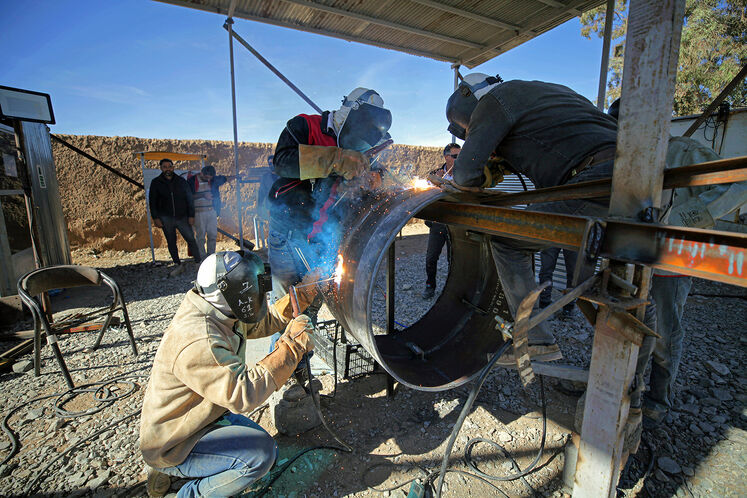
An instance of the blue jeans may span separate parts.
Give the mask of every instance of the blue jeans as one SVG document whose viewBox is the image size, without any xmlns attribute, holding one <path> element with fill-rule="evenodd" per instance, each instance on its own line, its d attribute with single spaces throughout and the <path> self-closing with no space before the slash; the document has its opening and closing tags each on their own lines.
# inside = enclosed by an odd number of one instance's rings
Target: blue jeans
<svg viewBox="0 0 747 498">
<path fill-rule="evenodd" d="M 653 349 L 649 389 L 644 396 L 643 407 L 644 415 L 659 423 L 672 406 L 673 400 L 672 392 L 683 351 L 684 330 L 681 325 L 681 319 L 692 282 L 692 278 L 684 276 L 662 276 L 654 275 L 652 279 L 651 295 L 656 304 L 657 316 L 657 331 L 662 339 L 656 339 Z"/>
<path fill-rule="evenodd" d="M 199 440 L 182 464 L 158 470 L 164 473 L 183 478 L 198 478 L 187 482 L 176 495 L 181 498 L 207 496 L 226 497 L 238 494 L 267 473 L 277 459 L 277 447 L 272 437 L 256 423 L 241 415 L 228 413 L 214 423 L 214 427 Z"/>
<path fill-rule="evenodd" d="M 175 265 L 181 263 L 178 252 L 176 232 L 178 230 L 186 242 L 193 257 L 195 262 L 199 263 L 201 259 L 201 253 L 197 245 L 192 226 L 189 223 L 187 217 L 183 217 L 161 216 L 160 219 L 163 225 L 162 229 L 167 242 L 169 252 Z"/>
<path fill-rule="evenodd" d="M 537 286 L 534 275 L 534 253 L 553 246 L 549 243 L 529 242 L 494 236 L 491 240 L 493 259 L 511 312 L 513 316 L 522 300 Z M 533 204 L 527 210 L 585 216 L 603 217 L 607 215 L 609 199 L 574 199 L 570 200 Z M 613 161 L 606 161 L 582 171 L 565 184 L 570 184 L 612 177 Z M 555 344 L 555 339 L 546 322 L 542 322 L 528 332 L 529 345 L 540 345 Z M 592 275 L 588 271 L 581 275 L 581 282 Z"/>
</svg>

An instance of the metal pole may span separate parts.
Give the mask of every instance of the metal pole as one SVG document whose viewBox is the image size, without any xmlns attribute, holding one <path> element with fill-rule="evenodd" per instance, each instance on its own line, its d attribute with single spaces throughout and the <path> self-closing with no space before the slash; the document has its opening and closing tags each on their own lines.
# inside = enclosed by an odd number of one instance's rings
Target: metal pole
<svg viewBox="0 0 747 498">
<path fill-rule="evenodd" d="M 247 42 L 237 34 L 232 31 L 231 26 L 226 23 L 229 27 L 224 26 L 229 32 L 229 38 L 234 37 L 248 50 L 261 62 L 277 76 L 306 102 L 317 112 L 322 115 L 322 109 L 318 106 L 296 86 Z"/>
<path fill-rule="evenodd" d="M 234 160 L 235 174 L 238 178 L 239 173 L 238 154 L 238 141 L 237 118 L 234 59 L 233 40 L 233 30 L 232 32 L 233 19 L 228 17 L 224 25 L 228 32 L 229 38 L 229 52 L 230 62 L 231 84 L 232 101 L 233 123 Z M 243 227 L 241 197 L 241 184 L 237 181 L 236 188 L 236 201 L 239 245 L 242 250 L 244 248 L 243 241 Z"/>
<path fill-rule="evenodd" d="M 458 87 L 459 83 L 459 69 L 460 65 L 458 64 L 452 64 L 451 68 L 452 67 L 454 71 L 454 77 L 453 88 L 455 91 Z M 452 133 L 451 138 L 451 143 L 455 143 L 456 138 Z"/>
<path fill-rule="evenodd" d="M 603 112 L 605 106 L 606 94 L 607 76 L 609 65 L 609 58 L 613 20 L 615 4 L 615 0 L 607 0 L 605 16 L 605 22 L 603 40 L 602 56 L 600 69 L 599 84 L 597 102 L 597 108 Z"/>
<path fill-rule="evenodd" d="M 735 87 L 747 77 L 747 65 L 745 65 L 735 77 L 730 82 L 706 109 L 686 131 L 682 136 L 690 137 L 698 128 L 716 109 L 725 98 L 732 92 Z"/>
<path fill-rule="evenodd" d="M 149 185 L 145 190 L 146 212 L 148 225 L 150 245 L 152 260 L 155 264 L 154 247 L 153 234 L 152 229 L 151 214 L 149 206 Z M 143 176 L 144 182 L 145 184 L 145 169 L 144 154 L 142 153 L 140 154 L 141 162 L 141 169 Z"/>
</svg>

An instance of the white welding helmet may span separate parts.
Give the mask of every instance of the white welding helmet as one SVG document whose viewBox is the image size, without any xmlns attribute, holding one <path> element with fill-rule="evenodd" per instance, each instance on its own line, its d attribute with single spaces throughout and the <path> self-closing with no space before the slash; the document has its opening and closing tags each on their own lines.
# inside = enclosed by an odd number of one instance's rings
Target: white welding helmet
<svg viewBox="0 0 747 498">
<path fill-rule="evenodd" d="M 359 87 L 354 90 L 343 99 L 341 108 L 333 113 L 333 127 L 337 135 L 338 147 L 364 152 L 379 143 L 386 134 L 390 127 L 392 122 L 391 112 L 384 107 L 383 99 L 375 90 Z"/>
</svg>

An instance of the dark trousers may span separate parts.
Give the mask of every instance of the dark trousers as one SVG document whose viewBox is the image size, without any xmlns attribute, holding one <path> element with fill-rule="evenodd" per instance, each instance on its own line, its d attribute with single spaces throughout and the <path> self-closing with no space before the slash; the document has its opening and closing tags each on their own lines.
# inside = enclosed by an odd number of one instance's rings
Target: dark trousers
<svg viewBox="0 0 747 498">
<path fill-rule="evenodd" d="M 175 265 L 181 263 L 179 256 L 177 244 L 176 231 L 178 230 L 188 245 L 190 252 L 194 256 L 195 262 L 200 263 L 200 252 L 197 246 L 194 234 L 192 227 L 189 223 L 187 217 L 181 217 L 161 216 L 160 219 L 163 225 L 162 229 L 167 242 L 169 252 Z"/>
<path fill-rule="evenodd" d="M 539 282 L 542 283 L 546 281 L 551 281 L 550 286 L 543 290 L 539 299 L 540 307 L 546 307 L 551 303 L 552 299 L 553 277 L 561 249 L 556 247 L 544 249 L 540 253 L 540 257 L 541 265 L 539 273 Z M 571 288 L 573 283 L 573 276 L 575 268 L 575 263 L 577 256 L 576 252 L 566 249 L 562 249 L 564 257 L 566 272 L 566 288 Z M 571 309 L 574 304 L 568 304 L 565 309 Z"/>
<path fill-rule="evenodd" d="M 435 288 L 438 262 L 442 249 L 448 238 L 448 231 L 447 226 L 439 223 L 429 223 L 430 230 L 427 247 L 425 268 L 426 266 L 426 285 Z"/>
</svg>

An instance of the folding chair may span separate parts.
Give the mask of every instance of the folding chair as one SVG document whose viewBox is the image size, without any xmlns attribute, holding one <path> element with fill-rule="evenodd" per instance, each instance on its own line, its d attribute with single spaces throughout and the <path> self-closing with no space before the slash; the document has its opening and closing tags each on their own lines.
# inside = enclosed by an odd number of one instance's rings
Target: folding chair
<svg viewBox="0 0 747 498">
<path fill-rule="evenodd" d="M 74 385 L 58 344 L 58 335 L 95 317 L 107 315 L 92 349 L 98 348 L 115 312 L 121 310 L 132 348 L 133 355 L 137 355 L 137 349 L 124 298 L 116 282 L 104 273 L 94 268 L 76 265 L 60 265 L 33 270 L 19 279 L 17 286 L 20 297 L 30 310 L 34 319 L 34 371 L 36 376 L 40 376 L 41 357 L 40 353 L 42 333 L 46 335 L 47 342 L 52 348 L 67 385 L 72 389 Z M 52 289 L 62 289 L 85 286 L 100 286 L 107 285 L 113 293 L 113 301 L 111 305 L 86 313 L 76 315 L 58 322 L 50 321 L 43 310 L 39 296 Z"/>
</svg>

